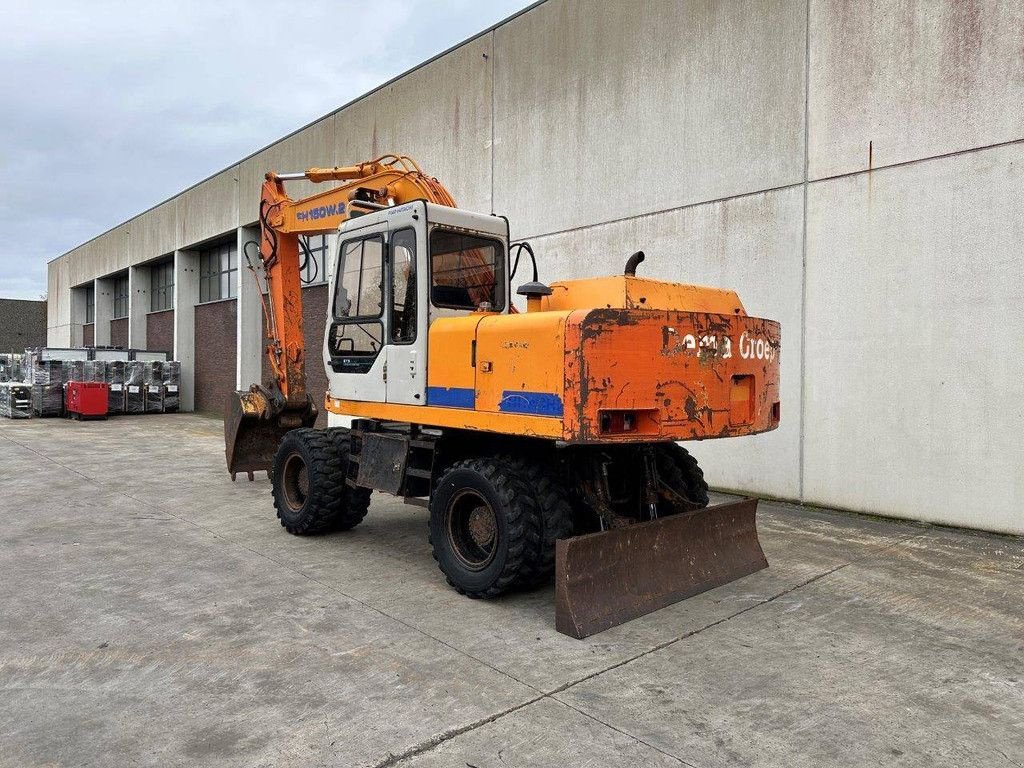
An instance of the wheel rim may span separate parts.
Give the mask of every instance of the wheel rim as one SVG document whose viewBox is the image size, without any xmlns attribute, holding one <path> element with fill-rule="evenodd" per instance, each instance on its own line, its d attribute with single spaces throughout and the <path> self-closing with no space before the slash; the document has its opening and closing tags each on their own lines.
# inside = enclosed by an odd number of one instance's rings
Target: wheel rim
<svg viewBox="0 0 1024 768">
<path fill-rule="evenodd" d="M 484 569 L 493 561 L 497 547 L 497 518 L 489 502 L 478 492 L 468 489 L 458 492 L 450 501 L 446 510 L 447 536 L 452 552 L 462 565 L 470 570 L 477 571 Z"/>
<path fill-rule="evenodd" d="M 300 511 L 304 506 L 309 493 L 309 487 L 308 472 L 306 464 L 301 455 L 293 453 L 286 460 L 283 471 L 282 486 L 286 503 L 291 511 L 296 512 Z"/>
</svg>

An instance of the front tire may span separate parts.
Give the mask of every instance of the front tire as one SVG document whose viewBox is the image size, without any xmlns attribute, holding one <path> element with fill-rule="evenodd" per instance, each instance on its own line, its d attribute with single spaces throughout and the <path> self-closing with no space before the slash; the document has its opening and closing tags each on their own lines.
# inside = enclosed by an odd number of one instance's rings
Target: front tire
<svg viewBox="0 0 1024 768">
<path fill-rule="evenodd" d="M 345 481 L 348 459 L 348 431 L 341 429 L 322 430 L 303 428 L 290 431 L 285 436 L 274 457 L 272 473 L 272 493 L 277 516 L 285 529 L 294 535 L 313 535 L 332 530 L 347 530 L 358 524 L 368 512 L 370 489 L 348 487 Z"/>
<path fill-rule="evenodd" d="M 467 459 L 456 462 L 444 472 L 436 484 L 430 503 L 430 541 L 435 559 L 451 586 L 470 598 L 493 598 L 517 588 L 530 585 L 536 578 L 543 538 L 541 505 L 523 470 L 522 463 L 505 457 Z"/>
</svg>

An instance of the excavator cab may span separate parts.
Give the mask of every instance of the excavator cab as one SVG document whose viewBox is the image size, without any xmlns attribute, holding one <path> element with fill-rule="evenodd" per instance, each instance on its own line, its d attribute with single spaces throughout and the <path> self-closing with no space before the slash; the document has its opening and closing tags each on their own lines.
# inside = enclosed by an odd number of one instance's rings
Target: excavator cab
<svg viewBox="0 0 1024 768">
<path fill-rule="evenodd" d="M 422 407 L 437 397 L 428 388 L 428 343 L 434 321 L 445 318 L 478 318 L 507 314 L 511 306 L 507 283 L 508 225 L 505 219 L 417 201 L 352 219 L 340 228 L 335 265 L 329 287 L 331 298 L 323 348 L 323 361 L 327 374 L 331 399 Z"/>
</svg>

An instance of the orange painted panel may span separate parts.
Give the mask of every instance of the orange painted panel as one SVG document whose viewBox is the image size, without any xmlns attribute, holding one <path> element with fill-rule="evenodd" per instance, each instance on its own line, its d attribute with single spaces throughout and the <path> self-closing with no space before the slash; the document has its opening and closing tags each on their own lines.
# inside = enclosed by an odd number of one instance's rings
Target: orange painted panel
<svg viewBox="0 0 1024 768">
<path fill-rule="evenodd" d="M 776 322 L 747 316 L 606 309 L 574 312 L 567 324 L 565 439 L 576 441 L 602 441 L 610 438 L 601 432 L 601 412 L 609 410 L 651 411 L 657 417 L 659 438 L 680 440 L 745 435 L 771 430 L 778 426 L 780 327 Z M 747 408 L 733 408 L 734 377 L 746 377 L 735 387 L 746 390 Z M 628 440 L 628 434 L 610 439 Z"/>
<path fill-rule="evenodd" d="M 746 314 L 738 296 L 734 291 L 619 275 L 608 277 L 558 282 L 551 284 L 552 294 L 541 300 L 541 311 L 601 308 L 668 310 L 736 315 Z"/>
<path fill-rule="evenodd" d="M 483 313 L 474 313 L 463 316 L 436 319 L 430 326 L 428 340 L 427 375 L 428 388 L 449 388 L 472 389 L 475 385 L 475 371 L 473 363 L 473 343 L 475 339 L 477 326 L 488 315 Z"/>
<path fill-rule="evenodd" d="M 480 410 L 561 416 L 565 384 L 562 363 L 564 347 L 564 328 L 569 312 L 542 312 L 513 315 L 487 317 L 477 327 L 476 407 Z"/>
</svg>

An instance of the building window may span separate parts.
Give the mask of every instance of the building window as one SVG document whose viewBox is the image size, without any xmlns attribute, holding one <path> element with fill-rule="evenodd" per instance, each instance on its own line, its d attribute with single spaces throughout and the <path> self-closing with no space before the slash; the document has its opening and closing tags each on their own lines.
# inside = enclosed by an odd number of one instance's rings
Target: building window
<svg viewBox="0 0 1024 768">
<path fill-rule="evenodd" d="M 85 324 L 91 324 L 95 322 L 95 293 L 94 286 L 89 286 L 83 290 L 85 290 Z"/>
<path fill-rule="evenodd" d="M 128 316 L 129 306 L 129 281 L 128 276 L 115 278 L 114 289 L 113 319 L 120 319 Z"/>
<path fill-rule="evenodd" d="M 236 278 L 238 269 L 237 246 L 233 243 L 229 243 L 200 252 L 200 302 L 207 302 L 236 297 Z"/>
<path fill-rule="evenodd" d="M 173 305 L 174 265 L 173 259 L 152 266 L 150 270 L 151 292 L 151 306 L 150 311 L 154 312 L 171 309 Z"/>
<path fill-rule="evenodd" d="M 299 240 L 300 249 L 301 281 L 303 285 L 310 285 L 327 282 L 326 266 L 327 262 L 328 236 L 324 234 L 319 235 L 301 236 Z"/>
</svg>

